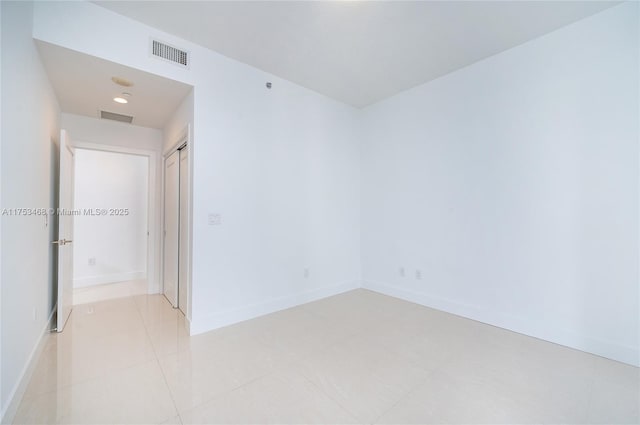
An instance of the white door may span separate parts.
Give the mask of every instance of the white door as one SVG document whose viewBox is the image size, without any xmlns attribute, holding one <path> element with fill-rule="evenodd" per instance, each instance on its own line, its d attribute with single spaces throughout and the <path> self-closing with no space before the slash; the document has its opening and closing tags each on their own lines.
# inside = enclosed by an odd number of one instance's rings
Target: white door
<svg viewBox="0 0 640 425">
<path fill-rule="evenodd" d="M 163 277 L 164 293 L 166 297 L 173 306 L 177 308 L 178 295 L 179 263 L 178 259 L 179 245 L 179 179 L 180 175 L 179 170 L 179 152 L 177 151 L 166 158 L 165 163 L 164 226 L 164 258 Z"/>
<path fill-rule="evenodd" d="M 179 185 L 179 198 L 180 202 L 179 219 L 179 267 L 178 302 L 179 309 L 186 315 L 187 308 L 188 252 L 188 194 L 188 147 L 184 147 L 180 152 Z"/>
<path fill-rule="evenodd" d="M 67 133 L 63 128 L 60 135 L 59 181 L 59 199 L 58 228 L 58 240 L 52 242 L 58 246 L 58 275 L 57 298 L 57 331 L 62 332 L 72 309 L 73 299 L 73 248 L 71 244 L 73 239 L 73 221 L 74 215 L 70 213 L 73 209 L 74 159 L 74 152 Z"/>
</svg>

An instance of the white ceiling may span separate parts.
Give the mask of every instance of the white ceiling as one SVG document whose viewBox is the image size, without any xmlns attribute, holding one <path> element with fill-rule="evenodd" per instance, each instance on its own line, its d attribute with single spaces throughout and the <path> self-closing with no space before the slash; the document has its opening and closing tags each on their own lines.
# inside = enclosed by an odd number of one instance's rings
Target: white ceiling
<svg viewBox="0 0 640 425">
<path fill-rule="evenodd" d="M 356 107 L 363 107 L 515 46 L 612 6 L 616 2 L 580 1 L 451 1 L 428 2 L 382 1 L 310 1 L 288 2 L 254 1 L 95 1 L 101 6 L 159 29 L 183 38 Z"/>
<path fill-rule="evenodd" d="M 71 50 L 37 40 L 36 44 L 48 75 L 55 92 L 62 111 L 75 114 L 99 118 L 99 110 L 134 116 L 132 124 L 147 127 L 161 129 L 193 87 L 188 85 Z M 112 99 L 123 92 L 132 93 L 128 104 L 118 104 Z M 116 84 L 110 79 L 114 76 L 127 79 L 135 84 L 131 87 L 123 87 Z"/>
</svg>

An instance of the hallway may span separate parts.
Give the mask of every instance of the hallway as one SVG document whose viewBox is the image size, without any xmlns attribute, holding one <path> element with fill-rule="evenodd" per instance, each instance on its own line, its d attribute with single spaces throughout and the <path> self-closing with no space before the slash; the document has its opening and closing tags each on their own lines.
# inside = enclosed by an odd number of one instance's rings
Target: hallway
<svg viewBox="0 0 640 425">
<path fill-rule="evenodd" d="M 14 423 L 420 423 L 638 423 L 639 380 L 637 368 L 365 290 L 357 290 L 192 337 L 184 329 L 184 317 L 160 295 L 144 295 L 76 306 L 64 333 L 49 336 Z"/>
</svg>

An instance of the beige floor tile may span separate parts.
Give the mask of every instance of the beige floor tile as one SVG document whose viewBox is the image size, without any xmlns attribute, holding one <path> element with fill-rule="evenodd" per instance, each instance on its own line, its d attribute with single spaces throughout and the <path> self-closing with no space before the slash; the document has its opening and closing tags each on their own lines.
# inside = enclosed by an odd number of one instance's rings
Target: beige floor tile
<svg viewBox="0 0 640 425">
<path fill-rule="evenodd" d="M 182 314 L 179 309 L 173 308 L 164 296 L 160 294 L 153 295 L 143 295 L 132 297 L 132 299 L 142 318 L 144 323 L 154 325 L 173 320 L 177 321 Z"/>
<path fill-rule="evenodd" d="M 52 392 L 32 397 L 25 397 L 18 410 L 14 423 L 106 424 L 120 424 L 159 423 L 178 415 L 157 362 L 153 361 L 148 363 L 119 371 L 102 378 L 91 380 Z"/>
<path fill-rule="evenodd" d="M 26 391 L 27 396 L 39 394 L 85 381 L 89 379 L 102 377 L 112 372 L 147 362 L 156 358 L 150 341 L 144 328 L 132 327 L 128 331 L 113 333 L 82 334 L 78 335 L 70 332 L 61 334 L 55 336 L 56 341 L 47 345 L 37 362 L 35 370 Z"/>
<path fill-rule="evenodd" d="M 366 339 L 356 338 L 333 346 L 301 362 L 298 368 L 304 375 L 361 422 L 371 422 L 397 402 L 426 378 L 429 374 L 425 370 L 395 355 L 389 350 L 369 344 Z"/>
<path fill-rule="evenodd" d="M 401 358 L 427 370 L 434 370 L 450 360 L 457 351 L 461 349 L 463 338 L 457 338 L 458 334 L 452 331 L 448 333 L 435 332 L 437 328 L 441 328 L 445 322 L 441 316 L 431 313 L 435 310 L 425 309 L 422 311 L 414 311 L 382 324 L 374 329 L 365 331 L 360 335 L 373 347 L 380 347 L 390 351 Z"/>
<path fill-rule="evenodd" d="M 348 324 L 342 324 L 334 319 L 317 315 L 302 308 L 294 308 L 275 313 L 268 316 L 247 321 L 218 330 L 220 334 L 228 338 L 243 338 L 258 341 L 265 345 L 279 350 L 289 358 L 297 360 L 303 359 L 331 345 L 348 338 L 358 332 Z"/>
<path fill-rule="evenodd" d="M 218 336 L 209 340 L 206 346 L 197 349 L 181 351 L 161 358 L 160 363 L 175 402 L 180 410 L 188 409 L 211 399 L 216 396 L 232 390 L 271 372 L 277 368 L 285 365 L 283 357 L 281 353 L 256 341 L 241 339 L 233 341 Z"/>
<path fill-rule="evenodd" d="M 227 394 L 181 414 L 184 424 L 307 424 L 316 423 L 325 424 L 356 423 L 354 418 L 301 375 L 291 371 L 275 373 L 258 379 Z"/>
<path fill-rule="evenodd" d="M 203 338 L 199 336 L 190 337 L 187 329 L 185 325 L 185 319 L 183 315 L 179 314 L 174 318 L 157 323 L 149 323 L 145 324 L 149 338 L 158 357 L 162 357 L 168 354 L 173 354 L 179 351 L 190 349 L 192 345 L 196 345 L 198 341 Z"/>
<path fill-rule="evenodd" d="M 421 385 L 380 417 L 376 423 L 394 424 L 398 423 L 415 424 L 438 424 L 442 423 L 461 424 L 469 424 L 474 423 L 493 424 L 532 423 L 527 420 L 534 409 L 524 400 L 519 400 L 510 396 L 507 388 L 500 389 L 475 381 L 464 381 L 436 371 Z"/>
<path fill-rule="evenodd" d="M 188 336 L 181 311 L 172 308 L 162 295 L 143 295 L 75 306 L 64 333 L 49 335 L 16 416 L 16 423 L 352 423 L 554 423 L 640 423 L 640 369 L 365 290 L 357 290 L 195 336 Z"/>
<path fill-rule="evenodd" d="M 32 396 L 25 395 L 21 401 L 12 423 L 17 425 L 22 424 L 56 424 L 65 412 L 63 410 L 71 401 L 70 391 L 64 391 L 58 392 L 54 391 L 48 393 Z"/>
<path fill-rule="evenodd" d="M 599 357 L 596 367 L 596 375 L 590 399 L 588 421 L 592 423 L 609 424 L 640 424 L 640 368 L 635 367 Z"/>
<path fill-rule="evenodd" d="M 624 386 L 630 389 L 637 390 L 640 383 L 640 368 L 612 360 L 600 357 L 596 357 L 595 366 L 595 377 L 596 383 L 601 383 L 605 382 L 616 385 Z"/>
<path fill-rule="evenodd" d="M 109 376 L 104 380 L 108 396 L 107 405 L 112 410 L 108 416 L 109 422 L 114 423 L 130 423 L 134 424 L 147 423 L 159 423 L 173 417 L 178 413 L 161 370 L 157 362 L 152 362 L 142 366 L 137 366 Z M 98 414 L 95 419 L 101 420 L 105 417 Z M 119 406 L 115 410 L 113 406 Z"/>
<path fill-rule="evenodd" d="M 160 425 L 183 425 L 180 416 L 177 415 L 177 416 L 170 418 L 167 420 L 161 423 Z"/>
<path fill-rule="evenodd" d="M 586 422 L 590 390 L 592 384 L 596 357 L 588 354 L 531 338 L 521 340 L 516 345 L 508 338 L 498 341 L 487 338 L 487 345 L 477 345 L 468 351 L 457 353 L 451 361 L 443 365 L 441 370 L 460 381 L 477 383 L 486 387 L 497 388 L 508 392 L 514 399 L 525 400 L 537 409 L 539 416 L 530 416 L 537 422 L 563 422 L 582 423 Z"/>
<path fill-rule="evenodd" d="M 63 332 L 59 334 L 59 340 L 63 341 L 67 338 L 72 338 L 85 337 L 91 338 L 97 335 L 102 335 L 112 333 L 126 332 L 134 328 L 140 330 L 145 329 L 137 308 L 131 298 L 121 298 L 118 299 L 74 306 L 72 313 L 67 323 Z"/>
</svg>

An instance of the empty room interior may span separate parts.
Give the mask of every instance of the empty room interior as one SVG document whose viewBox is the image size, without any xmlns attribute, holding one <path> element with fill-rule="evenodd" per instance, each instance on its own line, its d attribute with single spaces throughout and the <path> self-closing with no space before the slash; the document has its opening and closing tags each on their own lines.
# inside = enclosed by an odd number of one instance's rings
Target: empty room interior
<svg viewBox="0 0 640 425">
<path fill-rule="evenodd" d="M 0 416 L 2 424 L 336 424 L 640 424 L 640 3 L 626 1 L 1 1 L 0 265 Z"/>
</svg>

